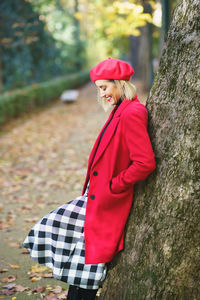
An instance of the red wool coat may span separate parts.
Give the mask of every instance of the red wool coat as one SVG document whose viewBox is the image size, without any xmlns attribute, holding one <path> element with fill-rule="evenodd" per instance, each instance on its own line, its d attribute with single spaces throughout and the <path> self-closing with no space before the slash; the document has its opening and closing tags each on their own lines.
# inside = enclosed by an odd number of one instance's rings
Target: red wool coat
<svg viewBox="0 0 200 300">
<path fill-rule="evenodd" d="M 85 241 L 85 264 L 93 264 L 109 262 L 114 256 L 118 252 L 123 249 L 124 239 L 124 229 L 130 210 L 133 198 L 133 189 L 134 185 L 137 181 L 144 180 L 155 168 L 155 159 L 150 140 L 147 132 L 148 114 L 144 105 L 139 102 L 136 95 L 133 100 L 128 100 L 124 99 L 120 106 L 114 108 L 102 129 L 94 145 L 89 158 L 87 173 L 82 193 L 83 196 L 89 179 L 90 179 L 84 229 Z M 114 114 L 114 116 L 107 128 L 97 149 L 98 142 L 102 131 Z"/>
</svg>

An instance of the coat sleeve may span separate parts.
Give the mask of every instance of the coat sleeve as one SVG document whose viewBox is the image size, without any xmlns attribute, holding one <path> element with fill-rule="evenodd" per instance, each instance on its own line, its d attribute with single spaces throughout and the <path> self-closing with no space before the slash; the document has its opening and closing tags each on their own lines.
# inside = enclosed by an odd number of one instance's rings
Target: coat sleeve
<svg viewBox="0 0 200 300">
<path fill-rule="evenodd" d="M 126 144 L 128 148 L 129 155 L 130 161 L 130 166 L 126 169 L 120 172 L 116 177 L 112 178 L 111 183 L 111 190 L 115 193 L 119 193 L 127 189 L 132 187 L 138 181 L 144 180 L 155 168 L 155 159 L 152 147 L 147 130 L 148 114 L 146 109 L 144 106 L 138 108 L 122 117 L 122 133 L 124 136 Z"/>
</svg>

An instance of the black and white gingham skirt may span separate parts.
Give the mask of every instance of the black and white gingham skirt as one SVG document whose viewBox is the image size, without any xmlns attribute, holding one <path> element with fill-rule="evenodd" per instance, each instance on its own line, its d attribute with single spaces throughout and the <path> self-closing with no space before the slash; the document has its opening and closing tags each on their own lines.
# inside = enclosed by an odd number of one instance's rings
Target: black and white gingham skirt
<svg viewBox="0 0 200 300">
<path fill-rule="evenodd" d="M 53 270 L 53 277 L 57 279 L 82 288 L 91 289 L 97 289 L 101 286 L 106 276 L 107 267 L 106 263 L 92 264 L 85 264 L 85 254 L 84 231 L 84 224 L 89 183 L 88 185 L 85 194 L 67 203 L 52 211 L 35 224 L 22 244 L 23 247 L 29 249 L 31 258 L 40 264 L 45 265 Z"/>
</svg>

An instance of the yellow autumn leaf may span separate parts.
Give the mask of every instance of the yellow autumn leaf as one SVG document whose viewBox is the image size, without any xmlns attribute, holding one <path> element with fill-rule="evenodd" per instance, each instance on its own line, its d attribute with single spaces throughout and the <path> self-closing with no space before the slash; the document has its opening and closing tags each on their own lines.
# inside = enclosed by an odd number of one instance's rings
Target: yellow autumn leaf
<svg viewBox="0 0 200 300">
<path fill-rule="evenodd" d="M 82 20 L 83 19 L 83 15 L 79 12 L 75 12 L 77 13 L 74 13 L 74 17 L 78 20 Z"/>
<path fill-rule="evenodd" d="M 141 32 L 137 29 L 134 29 L 132 32 L 133 35 L 136 36 L 140 36 Z"/>
<path fill-rule="evenodd" d="M 51 286 L 47 286 L 46 289 L 47 290 L 52 290 L 52 287 Z"/>
<path fill-rule="evenodd" d="M 114 20 L 115 18 L 116 17 L 114 12 L 111 12 L 106 15 L 108 16 L 106 16 L 108 20 Z"/>
<path fill-rule="evenodd" d="M 42 279 L 42 277 L 34 277 L 31 279 L 31 283 L 32 282 L 38 281 Z"/>
<path fill-rule="evenodd" d="M 122 2 L 124 3 L 117 1 L 114 2 L 116 3 L 112 4 L 118 9 L 118 13 L 123 14 L 128 14 L 132 12 L 132 11 L 137 14 L 141 14 L 143 11 L 143 6 L 134 4 L 129 2 Z"/>
<path fill-rule="evenodd" d="M 35 265 L 31 267 L 31 272 L 36 273 L 41 273 L 48 270 L 48 267 L 44 266 L 41 266 L 38 264 Z"/>
<path fill-rule="evenodd" d="M 150 0 L 149 3 L 151 6 L 153 10 L 155 10 L 157 6 L 157 3 L 153 1 Z"/>
<path fill-rule="evenodd" d="M 151 15 L 147 13 L 144 13 L 142 16 L 144 20 L 149 21 L 147 22 L 152 22 L 153 20 Z"/>
<path fill-rule="evenodd" d="M 138 20 L 137 25 L 137 27 L 141 27 L 146 25 L 146 21 L 142 20 Z"/>
</svg>

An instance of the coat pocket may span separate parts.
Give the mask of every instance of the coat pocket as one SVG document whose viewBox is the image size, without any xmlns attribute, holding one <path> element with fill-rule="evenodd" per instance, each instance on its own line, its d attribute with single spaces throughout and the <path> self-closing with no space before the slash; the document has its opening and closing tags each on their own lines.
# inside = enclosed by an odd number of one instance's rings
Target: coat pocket
<svg viewBox="0 0 200 300">
<path fill-rule="evenodd" d="M 112 178 L 109 182 L 109 191 L 113 194 L 118 194 L 125 193 L 129 191 L 130 191 L 130 187 L 126 188 L 128 187 L 124 188 L 123 186 L 123 188 L 114 184 L 112 181 Z"/>
</svg>

